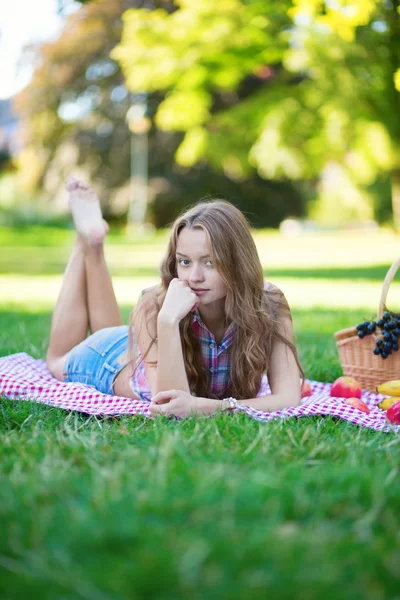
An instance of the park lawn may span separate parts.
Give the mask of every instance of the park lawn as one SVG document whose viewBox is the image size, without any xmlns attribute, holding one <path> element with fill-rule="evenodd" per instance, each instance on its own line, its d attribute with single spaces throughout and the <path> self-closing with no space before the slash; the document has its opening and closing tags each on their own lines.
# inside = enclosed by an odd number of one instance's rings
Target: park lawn
<svg viewBox="0 0 400 600">
<path fill-rule="evenodd" d="M 330 417 L 318 417 L 259 423 L 241 414 L 175 421 L 129 417 L 100 419 L 24 402 L 2 399 L 0 406 L 0 599 L 11 600 L 29 597 L 52 600 L 92 600 L 206 598 L 263 598 L 269 595 L 284 599 L 398 599 L 400 586 L 400 435 L 376 432 Z M 302 363 L 308 378 L 332 381 L 341 373 L 332 333 L 373 314 L 375 298 L 349 308 L 331 304 L 328 295 L 323 308 L 292 301 L 296 338 Z M 51 315 L 47 299 L 7 296 L 0 306 L 0 355 L 23 351 L 41 359 L 45 354 Z M 391 258 L 378 251 L 368 264 L 365 250 L 346 269 L 318 256 L 306 268 L 281 260 L 289 241 L 268 268 L 284 281 L 309 279 L 312 267 L 314 286 L 318 290 L 318 274 L 334 288 L 353 284 L 354 277 L 378 292 Z M 21 256 L 12 264 L 0 256 L 0 273 L 28 279 L 30 266 L 20 253 L 17 236 L 3 245 L 11 256 Z M 50 245 L 49 263 L 64 252 L 64 240 L 55 237 Z M 33 265 L 43 251 L 42 237 L 32 239 L 30 253 Z M 260 243 L 282 243 L 271 234 L 258 234 Z M 136 249 L 122 239 L 112 245 L 112 251 L 125 244 L 128 254 Z M 123 316 L 126 323 L 131 306 L 122 301 Z M 152 258 L 147 243 L 135 248 Z M 115 274 L 127 278 L 121 267 L 115 263 Z"/>
</svg>

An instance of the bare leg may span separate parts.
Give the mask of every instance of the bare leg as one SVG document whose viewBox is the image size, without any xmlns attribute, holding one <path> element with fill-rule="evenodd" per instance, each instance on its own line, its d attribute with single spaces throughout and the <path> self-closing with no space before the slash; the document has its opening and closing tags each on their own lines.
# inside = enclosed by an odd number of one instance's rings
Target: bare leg
<svg viewBox="0 0 400 600">
<path fill-rule="evenodd" d="M 47 354 L 47 365 L 53 376 L 62 381 L 64 364 L 71 350 L 87 337 L 88 327 L 92 333 L 102 328 L 121 325 L 122 319 L 116 300 L 109 272 L 104 258 L 103 241 L 107 226 L 105 222 L 100 221 L 101 227 L 99 234 L 99 222 L 93 224 L 97 227 L 96 236 L 91 238 L 78 232 L 74 247 L 66 269 L 59 297 L 52 318 L 49 347 Z M 74 220 L 82 219 L 82 213 L 76 214 L 79 210 L 79 202 L 75 196 Z M 86 213 L 86 220 L 91 218 Z"/>
<path fill-rule="evenodd" d="M 92 334 L 102 328 L 123 325 L 121 314 L 116 299 L 110 275 L 106 263 L 104 255 L 103 245 L 88 247 L 85 254 L 85 266 L 87 290 L 87 296 L 89 327 Z"/>
<path fill-rule="evenodd" d="M 47 361 L 63 356 L 76 345 L 86 338 L 89 324 L 87 304 L 87 297 L 85 263 L 85 246 L 81 238 L 77 235 L 73 250 L 65 271 L 60 293 L 53 313 L 51 326 L 49 346 L 47 354 Z"/>
</svg>

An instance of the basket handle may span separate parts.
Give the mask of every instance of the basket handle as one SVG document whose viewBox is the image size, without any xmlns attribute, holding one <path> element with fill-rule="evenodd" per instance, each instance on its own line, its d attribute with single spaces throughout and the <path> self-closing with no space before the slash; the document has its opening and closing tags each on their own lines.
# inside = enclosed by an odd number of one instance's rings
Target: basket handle
<svg viewBox="0 0 400 600">
<path fill-rule="evenodd" d="M 400 258 L 398 258 L 392 265 L 387 273 L 383 283 L 380 301 L 378 313 L 378 320 L 382 319 L 383 314 L 390 285 L 396 273 L 400 266 Z"/>
</svg>

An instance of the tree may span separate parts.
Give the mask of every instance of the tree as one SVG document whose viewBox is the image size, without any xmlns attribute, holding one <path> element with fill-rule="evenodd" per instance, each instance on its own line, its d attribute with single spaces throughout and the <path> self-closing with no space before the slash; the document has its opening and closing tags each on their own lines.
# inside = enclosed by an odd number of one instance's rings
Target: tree
<svg viewBox="0 0 400 600">
<path fill-rule="evenodd" d="M 272 92 L 270 84 L 282 70 L 281 64 L 288 47 L 288 38 L 291 22 L 287 12 L 291 5 L 289 1 L 268 2 L 257 0 L 223 0 L 217 3 L 212 0 L 205 0 L 200 3 L 193 0 L 175 1 L 176 11 L 131 9 L 124 16 L 125 23 L 121 43 L 112 51 L 112 57 L 119 61 L 125 74 L 128 88 L 134 91 L 159 91 L 165 95 L 156 113 L 156 123 L 162 130 L 183 131 L 185 135 L 176 156 L 180 165 L 191 166 L 204 157 L 217 165 L 227 158 L 226 169 L 233 173 L 237 169 L 239 177 L 249 173 L 248 152 L 252 145 L 265 111 L 264 101 Z M 213 153 L 213 148 L 227 116 L 230 122 L 229 138 L 220 139 Z M 235 149 L 230 158 L 226 145 L 232 144 Z M 234 122 L 228 116 L 234 112 Z M 237 142 L 241 149 L 235 148 Z"/>
<path fill-rule="evenodd" d="M 332 2 L 296 0 L 296 6 L 291 12 L 297 24 L 296 42 L 286 58 L 287 64 L 295 72 L 307 73 L 307 78 L 298 89 L 299 107 L 295 118 L 321 122 L 319 132 L 311 136 L 302 136 L 303 156 L 312 158 L 309 148 L 316 145 L 320 148 L 319 156 L 325 161 L 333 159 L 342 162 L 360 185 L 371 185 L 380 173 L 388 173 L 392 182 L 392 203 L 393 221 L 396 229 L 400 231 L 400 93 L 399 76 L 400 54 L 400 6 L 398 0 L 352 0 Z M 291 141 L 290 136 L 285 136 L 286 144 Z M 312 118 L 317 112 L 318 118 Z"/>
<path fill-rule="evenodd" d="M 133 3 L 129 0 L 91 0 L 66 19 L 65 27 L 59 39 L 40 48 L 33 80 L 18 98 L 18 106 L 26 132 L 27 143 L 19 158 L 19 174 L 30 194 L 38 188 L 44 189 L 53 200 L 58 194 L 62 210 L 66 199 L 63 183 L 66 175 L 79 172 L 98 186 L 107 218 L 117 214 L 126 215 L 130 197 L 129 183 L 130 169 L 130 135 L 126 121 L 130 100 L 119 65 L 109 53 L 120 40 L 123 10 Z M 180 131 L 170 130 L 165 131 L 153 126 L 150 132 L 149 148 L 150 162 L 150 204 L 147 215 L 157 227 L 171 222 L 184 207 L 204 196 L 225 196 L 249 213 L 250 222 L 258 226 L 276 226 L 287 214 L 300 215 L 304 209 L 301 193 L 288 183 L 279 184 L 263 180 L 250 171 L 250 177 L 238 177 L 234 171 L 234 165 L 227 165 L 226 172 L 228 176 L 212 172 L 212 163 L 203 161 L 193 168 L 174 165 L 174 155 L 184 136 Z M 266 74 L 254 74 L 250 72 L 238 93 L 243 98 L 263 83 Z M 165 99 L 163 90 L 150 91 L 148 104 L 151 117 Z M 166 15 L 177 11 L 172 1 L 151 2 L 157 15 L 157 6 L 162 5 Z M 222 107 L 229 106 L 233 100 L 226 94 L 215 94 L 215 103 Z M 237 65 L 241 64 L 240 51 L 237 47 Z M 150 10 L 140 10 L 141 14 L 148 15 Z M 285 16 L 281 23 L 288 23 L 289 19 Z"/>
<path fill-rule="evenodd" d="M 371 183 L 379 172 L 390 172 L 393 180 L 393 212 L 396 225 L 400 227 L 400 201 L 396 192 L 399 178 L 399 93 L 395 86 L 396 74 L 399 64 L 399 25 L 397 0 L 351 0 L 347 1 L 297 0 L 293 3 L 250 0 L 202 0 L 179 0 L 176 12 L 135 10 L 127 10 L 121 43 L 111 54 L 120 62 L 130 90 L 161 91 L 165 96 L 157 111 L 156 122 L 160 128 L 185 132 L 176 154 L 177 162 L 187 167 L 205 159 L 234 178 L 248 177 L 254 169 L 264 178 L 300 180 L 317 178 L 326 165 L 333 161 L 341 162 L 360 185 Z"/>
<path fill-rule="evenodd" d="M 122 26 L 122 15 L 125 9 L 133 4 L 128 0 L 99 0 L 87 3 L 66 19 L 65 26 L 59 39 L 38 48 L 37 66 L 31 82 L 16 99 L 16 108 L 21 117 L 26 143 L 19 157 L 20 176 L 31 191 L 44 186 L 50 194 L 56 192 L 71 169 L 82 169 L 86 177 L 96 180 L 102 188 L 107 210 L 112 192 L 129 179 L 130 135 L 125 120 L 130 101 L 129 94 L 124 85 L 124 79 L 118 64 L 109 57 L 111 49 L 119 42 Z"/>
</svg>

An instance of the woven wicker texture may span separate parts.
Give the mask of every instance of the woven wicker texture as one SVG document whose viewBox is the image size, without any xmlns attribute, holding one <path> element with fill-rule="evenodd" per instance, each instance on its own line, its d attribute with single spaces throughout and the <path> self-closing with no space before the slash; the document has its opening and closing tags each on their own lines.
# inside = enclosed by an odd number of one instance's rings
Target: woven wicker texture
<svg viewBox="0 0 400 600">
<path fill-rule="evenodd" d="M 340 330 L 334 334 L 341 364 L 344 375 L 353 377 L 359 382 L 363 389 L 371 391 L 375 391 L 378 385 L 387 381 L 396 379 L 400 379 L 400 351 L 394 352 L 384 360 L 380 355 L 374 355 L 373 351 L 376 346 L 377 336 L 373 334 L 369 335 L 362 339 L 358 338 L 358 333 L 355 327 L 348 329 Z M 385 310 L 388 291 L 391 283 L 400 265 L 400 258 L 393 263 L 388 272 L 383 283 L 380 301 L 378 311 L 377 320 L 381 319 Z"/>
</svg>

